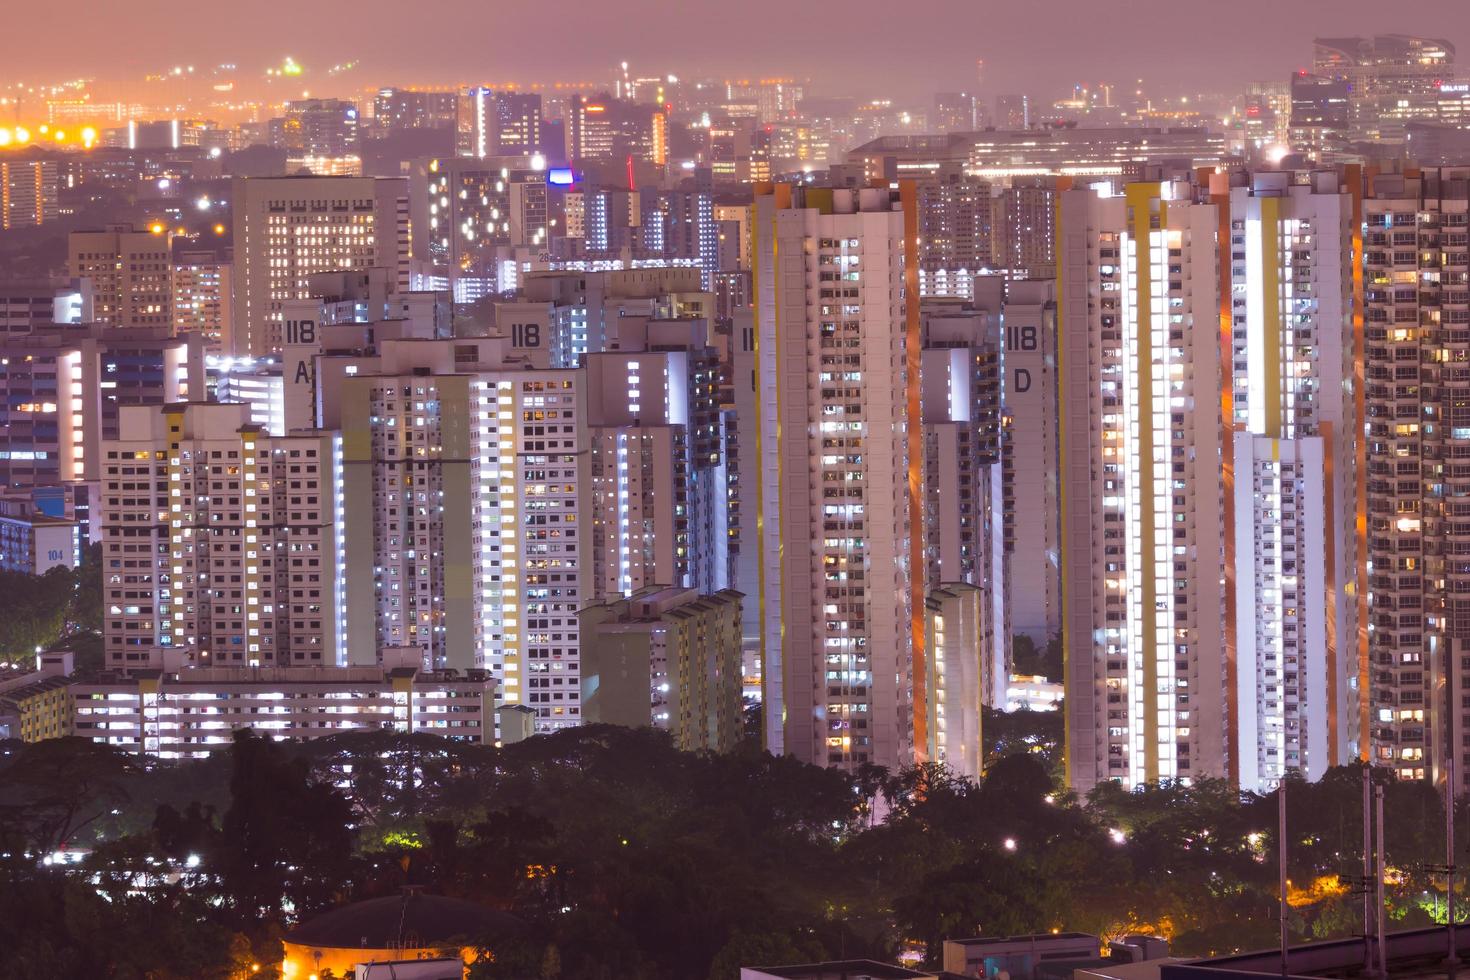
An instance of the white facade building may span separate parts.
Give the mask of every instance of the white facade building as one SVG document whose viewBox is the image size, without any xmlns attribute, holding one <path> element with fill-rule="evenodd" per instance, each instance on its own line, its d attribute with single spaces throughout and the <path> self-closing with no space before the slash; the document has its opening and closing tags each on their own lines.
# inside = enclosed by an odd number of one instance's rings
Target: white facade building
<svg viewBox="0 0 1470 980">
<path fill-rule="evenodd" d="M 1229 369 L 1233 438 L 1226 451 L 1233 536 L 1226 539 L 1227 566 L 1233 573 L 1231 629 L 1236 653 L 1232 755 L 1241 788 L 1265 793 L 1292 771 L 1312 780 L 1358 756 L 1360 702 L 1357 649 L 1356 472 L 1357 415 L 1352 395 L 1352 196 L 1340 190 L 1338 174 L 1318 171 L 1299 183 L 1289 171 L 1251 174 L 1249 185 L 1229 188 L 1232 349 Z"/>
<path fill-rule="evenodd" d="M 1069 784 L 1081 794 L 1110 779 L 1131 787 L 1155 780 L 1226 776 L 1226 716 L 1220 456 L 1217 212 L 1213 205 L 1191 203 L 1188 184 L 1134 183 L 1119 197 L 1079 188 L 1060 193 L 1058 311 L 1061 456 L 1063 633 L 1066 652 L 1066 739 Z"/>
<path fill-rule="evenodd" d="M 201 758 L 230 748 L 236 730 L 247 729 L 274 741 L 300 741 L 353 732 L 390 731 L 426 734 L 479 743 L 493 742 L 495 681 L 482 671 L 434 673 L 390 663 L 382 667 L 195 667 L 173 672 L 150 670 L 131 678 L 104 677 L 73 684 L 68 693 L 74 700 L 74 734 L 124 750 L 166 759 Z"/>
<path fill-rule="evenodd" d="M 767 747 L 817 765 L 907 765 L 928 744 L 924 646 L 926 593 L 922 500 L 923 432 L 919 409 L 919 320 L 916 254 L 917 216 L 914 188 L 907 183 L 900 192 L 778 186 L 755 198 L 755 417 L 740 438 L 757 440 L 754 512 L 762 558 L 759 603 Z"/>
<path fill-rule="evenodd" d="M 341 447 L 336 433 L 302 433 L 284 438 L 272 437 L 248 422 L 248 405 L 179 403 L 157 407 L 124 406 L 118 439 L 103 442 L 99 499 L 92 518 L 103 545 L 105 663 L 123 671 L 191 665 L 246 666 L 333 666 L 346 663 L 342 583 L 345 576 L 340 497 Z"/>
<path fill-rule="evenodd" d="M 409 291 L 409 198 L 406 178 L 322 177 L 298 176 L 273 178 L 235 178 L 232 193 L 234 237 L 233 355 L 262 356 L 279 350 L 293 339 L 283 335 L 283 302 L 311 297 L 309 279 L 313 274 L 374 267 L 390 270 L 398 292 Z"/>
<path fill-rule="evenodd" d="M 369 662 L 378 647 L 418 647 L 427 667 L 490 670 L 498 682 L 503 703 L 534 708 L 537 730 L 547 731 L 580 723 L 579 610 L 586 596 L 586 564 L 591 532 L 583 371 L 536 370 L 507 355 L 502 339 L 482 338 L 450 341 L 410 340 L 385 342 L 375 359 L 362 359 L 357 373 L 343 378 L 324 414 L 343 428 L 345 517 L 347 532 L 349 647 L 353 664 Z"/>
</svg>

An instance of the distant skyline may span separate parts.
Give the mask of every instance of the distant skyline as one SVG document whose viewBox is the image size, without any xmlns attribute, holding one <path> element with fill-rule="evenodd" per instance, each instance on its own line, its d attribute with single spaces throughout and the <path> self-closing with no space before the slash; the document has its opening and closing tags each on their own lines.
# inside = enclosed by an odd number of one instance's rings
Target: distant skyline
<svg viewBox="0 0 1470 980">
<path fill-rule="evenodd" d="M 811 78 L 825 93 L 849 87 L 855 94 L 921 98 L 937 90 L 974 87 L 974 60 L 986 59 L 989 96 L 1004 91 L 1054 92 L 1076 81 L 1123 81 L 1141 77 L 1152 89 L 1225 90 L 1252 80 L 1276 78 L 1309 64 L 1313 36 L 1402 32 L 1445 38 L 1460 47 L 1459 58 L 1470 76 L 1470 5 L 1460 0 L 1429 0 L 1402 6 L 1364 0 L 1242 0 L 1217 6 L 1158 0 L 1118 0 L 1106 5 L 1074 0 L 1034 3 L 915 0 L 901 5 L 854 0 L 836 17 L 831 6 L 762 0 L 740 2 L 624 0 L 618 3 L 488 4 L 462 0 L 255 1 L 248 5 L 205 0 L 183 7 L 160 0 L 139 0 L 126 4 L 92 4 L 84 11 L 62 4 L 25 4 L 6 14 L 7 32 L 28 42 L 9 47 L 0 81 L 55 82 L 72 76 L 121 81 L 184 62 L 201 66 L 232 60 L 244 71 L 261 70 L 290 54 L 310 69 L 356 59 L 362 67 L 343 83 L 352 86 L 471 79 L 610 81 L 617 62 L 628 59 L 635 73 L 683 72 L 716 77 L 779 74 Z"/>
</svg>

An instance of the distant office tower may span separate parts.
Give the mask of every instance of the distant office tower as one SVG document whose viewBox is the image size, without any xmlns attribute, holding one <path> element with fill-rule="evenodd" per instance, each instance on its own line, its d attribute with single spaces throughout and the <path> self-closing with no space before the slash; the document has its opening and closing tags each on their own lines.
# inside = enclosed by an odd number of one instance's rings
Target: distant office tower
<svg viewBox="0 0 1470 980">
<path fill-rule="evenodd" d="M 70 276 L 92 279 L 94 294 L 94 314 L 96 321 L 116 327 L 172 327 L 172 269 L 169 237 L 160 224 L 152 230 L 135 231 L 131 224 L 118 224 L 101 231 L 75 231 L 68 238 Z"/>
<path fill-rule="evenodd" d="M 373 110 L 373 122 L 376 129 L 386 135 L 410 130 L 433 129 L 455 129 L 458 121 L 460 95 L 452 91 L 430 91 L 410 90 L 390 87 L 379 90 L 374 99 Z"/>
<path fill-rule="evenodd" d="M 486 668 L 499 680 L 503 702 L 535 709 L 537 730 L 548 731 L 581 723 L 578 612 L 584 601 L 590 549 L 584 374 L 576 370 L 533 370 L 507 358 L 504 340 L 482 339 L 386 342 L 376 361 L 341 379 L 336 404 L 323 412 L 342 426 L 348 610 L 348 647 L 352 664 L 370 663 L 376 649 L 415 646 L 427 667 Z"/>
<path fill-rule="evenodd" d="M 1190 203 L 1188 184 L 1134 183 L 1120 197 L 1079 189 L 1059 193 L 1058 363 L 1061 430 L 1062 577 L 1068 782 L 1082 794 L 1108 779 L 1133 787 L 1148 781 L 1226 776 L 1223 568 L 1219 460 L 1220 453 L 1217 222 L 1216 207 Z"/>
<path fill-rule="evenodd" d="M 568 105 L 567 149 L 569 161 L 578 166 L 609 161 L 618 166 L 626 159 L 661 165 L 667 163 L 668 143 L 668 116 L 665 106 L 632 103 L 605 97 L 589 98 L 577 94 Z"/>
<path fill-rule="evenodd" d="M 358 110 L 355 103 L 336 99 L 306 99 L 287 102 L 284 116 L 271 121 L 271 145 L 310 156 L 323 157 L 341 157 L 356 153 L 359 145 Z"/>
<path fill-rule="evenodd" d="M 713 197 L 708 191 L 667 190 L 639 194 L 642 207 L 638 239 L 638 257 L 651 263 L 664 262 L 673 266 L 696 266 L 700 271 L 701 287 L 706 290 L 711 288 L 714 273 L 720 266 L 719 227 L 714 218 Z"/>
<path fill-rule="evenodd" d="M 235 354 L 259 356 L 279 349 L 283 344 L 281 308 L 286 300 L 308 298 L 307 279 L 314 273 L 375 267 L 393 270 L 399 292 L 409 289 L 409 218 L 408 181 L 400 178 L 382 179 L 351 177 L 289 177 L 285 178 L 237 178 L 232 182 L 235 274 L 232 320 Z"/>
<path fill-rule="evenodd" d="M 198 403 L 122 408 L 118 438 L 102 443 L 100 520 L 105 566 L 113 570 L 104 585 L 105 662 L 109 667 L 126 670 L 208 666 L 333 666 L 346 663 L 344 610 L 340 588 L 345 572 L 340 506 L 340 440 L 335 433 L 314 433 L 274 439 L 247 423 L 247 406 Z"/>
<path fill-rule="evenodd" d="M 727 102 L 748 105 L 754 109 L 754 117 L 764 124 L 789 117 L 795 113 L 804 96 L 804 88 L 790 79 L 772 78 L 755 81 L 732 82 L 727 84 Z"/>
<path fill-rule="evenodd" d="M 515 290 L 521 262 L 549 246 L 549 229 L 546 168 L 525 157 L 452 157 L 415 162 L 410 183 L 415 285 L 450 291 L 455 302 L 466 303 Z"/>
<path fill-rule="evenodd" d="M 0 160 L 0 231 L 43 224 L 58 218 L 58 163 L 54 160 Z"/>
<path fill-rule="evenodd" d="M 941 92 L 934 95 L 933 115 L 930 121 L 930 130 L 934 132 L 967 132 L 976 129 L 976 101 L 974 96 L 964 92 Z"/>
<path fill-rule="evenodd" d="M 1290 146 L 1292 151 L 1323 161 L 1331 161 L 1336 154 L 1345 150 L 1353 132 L 1353 112 L 1350 102 L 1350 82 L 1321 75 L 1309 74 L 1303 71 L 1291 76 L 1291 99 Z"/>
<path fill-rule="evenodd" d="M 1314 41 L 1313 74 L 1345 84 L 1350 118 L 1349 139 L 1353 141 L 1383 140 L 1396 142 L 1402 141 L 1407 120 L 1434 118 L 1439 84 L 1454 77 L 1455 46 L 1443 39 L 1391 34 L 1368 37 L 1319 38 Z"/>
<path fill-rule="evenodd" d="M 1292 107 L 1292 87 L 1290 82 L 1252 82 L 1245 93 L 1243 124 L 1243 139 L 1246 151 L 1253 159 L 1268 158 L 1289 148 Z"/>
<path fill-rule="evenodd" d="M 679 750 L 729 752 L 739 741 L 743 732 L 741 690 L 740 594 L 731 590 L 703 596 L 691 589 L 651 587 L 622 598 L 589 604 L 582 611 L 584 711 L 585 722 L 659 728 L 669 732 Z"/>
<path fill-rule="evenodd" d="M 762 559 L 761 642 L 767 746 L 808 762 L 852 768 L 867 763 L 899 767 L 928 745 L 925 667 L 925 543 L 922 522 L 923 431 L 916 366 L 921 360 L 916 258 L 917 202 L 913 185 L 905 183 L 897 194 L 886 188 L 854 190 L 779 185 L 755 198 L 755 418 L 742 436 L 760 446 L 755 490 Z"/>
<path fill-rule="evenodd" d="M 717 395 L 718 358 L 709 341 L 709 323 L 706 319 L 644 320 L 640 337 L 633 337 L 633 323 L 623 323 L 617 349 L 586 354 L 586 392 L 592 504 L 589 589 L 591 598 L 623 597 L 653 585 L 692 588 L 708 595 L 730 587 L 726 478 Z"/>
<path fill-rule="evenodd" d="M 1008 130 L 1027 130 L 1031 124 L 1031 108 L 1028 95 L 1020 94 L 1004 94 L 996 96 L 995 120 L 998 128 Z"/>
<path fill-rule="evenodd" d="M 233 350 L 233 333 L 231 319 L 233 312 L 233 262 L 214 249 L 184 249 L 174 252 L 172 260 L 172 289 L 175 330 L 180 334 L 196 334 L 201 337 L 207 354 L 227 354 Z"/>
<path fill-rule="evenodd" d="M 998 235 L 996 227 L 997 201 L 990 181 L 964 177 L 957 168 L 948 169 L 918 184 L 920 292 L 922 296 L 971 296 L 971 281 L 978 275 L 996 268 Z"/>
<path fill-rule="evenodd" d="M 1004 417 L 1003 451 L 1005 500 L 1006 610 L 1012 635 L 1028 637 L 1039 649 L 1061 634 L 1058 458 L 1057 317 L 1056 287 L 1051 280 L 1012 280 L 1005 284 L 1003 311 L 1004 368 L 1001 391 Z M 996 282 L 983 279 L 977 286 L 976 305 L 997 309 Z"/>
<path fill-rule="evenodd" d="M 1470 786 L 1470 658 L 1470 518 L 1466 503 L 1470 490 L 1470 373 L 1463 354 L 1470 339 L 1470 290 L 1467 281 L 1467 211 L 1470 207 L 1470 167 L 1423 170 L 1418 176 L 1383 175 L 1372 178 L 1364 216 L 1364 285 L 1367 457 L 1367 531 L 1369 579 L 1372 763 L 1392 768 L 1400 778 L 1446 782 L 1451 759 L 1457 795 Z"/>
<path fill-rule="evenodd" d="M 1336 173 L 1320 170 L 1302 184 L 1289 172 L 1255 173 L 1228 188 L 1229 238 L 1219 245 L 1229 249 L 1232 324 L 1228 400 L 1233 444 L 1225 446 L 1227 603 L 1234 611 L 1225 636 L 1236 652 L 1232 759 L 1242 788 L 1265 793 L 1293 772 L 1312 780 L 1358 756 L 1360 741 L 1356 532 L 1356 447 L 1360 429 L 1353 393 L 1352 276 L 1352 195 L 1343 191 Z M 1214 178 L 1215 200 L 1224 207 L 1225 177 Z"/>
<path fill-rule="evenodd" d="M 458 155 L 480 158 L 495 156 L 530 156 L 543 151 L 542 118 L 542 98 L 540 94 L 493 90 L 480 87 L 470 89 L 459 101 Z"/>
<path fill-rule="evenodd" d="M 99 478 L 99 442 L 117 436 L 120 407 L 128 405 L 156 405 L 205 395 L 202 348 L 197 341 L 169 336 L 167 329 L 120 329 L 81 324 L 39 329 L 28 335 L 12 335 L 0 341 L 0 480 L 0 487 L 32 487 Z"/>
<path fill-rule="evenodd" d="M 921 516 L 925 537 L 925 580 L 933 600 L 936 589 L 967 597 L 975 589 L 975 607 L 951 610 L 939 635 L 954 642 L 961 624 L 968 641 L 945 651 L 927 648 L 931 668 L 944 664 L 973 691 L 965 697 L 996 708 L 1004 705 L 1010 655 L 1010 631 L 1007 621 L 1006 513 L 1001 456 L 1001 316 L 998 302 L 989 310 L 962 300 L 926 300 L 921 309 L 921 411 L 923 426 L 923 506 Z M 926 698 L 930 713 L 964 725 L 964 713 L 953 715 Z M 972 747 L 961 739 L 951 746 L 962 758 Z M 967 763 L 977 775 L 979 760 L 971 755 Z M 930 726 L 931 745 L 943 731 Z"/>
<path fill-rule="evenodd" d="M 708 146 L 706 158 L 713 180 L 719 183 L 754 183 L 771 180 L 771 162 L 768 142 L 763 139 L 752 119 L 741 117 L 727 117 L 712 121 L 706 132 Z"/>
</svg>

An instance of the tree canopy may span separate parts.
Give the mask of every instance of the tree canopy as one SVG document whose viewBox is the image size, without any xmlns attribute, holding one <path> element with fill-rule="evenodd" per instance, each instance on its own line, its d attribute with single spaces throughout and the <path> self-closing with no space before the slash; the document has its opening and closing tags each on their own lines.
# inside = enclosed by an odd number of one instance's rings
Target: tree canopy
<svg viewBox="0 0 1470 980">
<path fill-rule="evenodd" d="M 808 766 L 746 746 L 728 755 L 680 753 L 661 732 L 589 725 L 498 749 L 390 733 L 339 736 L 293 745 L 242 733 L 227 754 L 193 763 L 147 763 L 80 739 L 0 747 L 0 943 L 17 954 L 0 962 L 0 976 L 195 977 L 269 976 L 281 957 L 280 937 L 295 923 L 343 903 L 396 894 L 407 884 L 510 912 L 525 925 L 515 936 L 482 937 L 494 954 L 474 965 L 477 978 L 733 978 L 742 964 L 847 957 L 891 960 L 907 948 L 936 965 L 944 938 L 1066 929 L 1112 937 L 1133 931 L 1161 934 L 1184 956 L 1271 945 L 1276 929 L 1275 802 L 1214 783 L 1150 786 L 1131 793 L 1109 785 L 1080 801 L 1058 786 L 1047 717 L 1039 713 L 996 735 L 986 776 L 977 785 L 933 764 L 893 773 L 871 766 L 853 774 Z M 1347 935 L 1355 929 L 1359 901 L 1337 876 L 1359 870 L 1361 768 L 1346 767 L 1288 789 L 1294 934 L 1300 939 Z M 1442 912 L 1442 809 L 1433 790 L 1375 775 L 1386 783 L 1394 925 L 1426 924 Z M 80 864 L 46 865 L 44 856 L 61 848 L 81 854 Z"/>
</svg>

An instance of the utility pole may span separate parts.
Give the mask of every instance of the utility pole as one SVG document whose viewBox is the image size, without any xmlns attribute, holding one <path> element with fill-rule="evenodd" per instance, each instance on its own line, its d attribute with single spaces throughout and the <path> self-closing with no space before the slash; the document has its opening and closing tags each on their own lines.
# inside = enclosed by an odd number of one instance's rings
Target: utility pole
<svg viewBox="0 0 1470 980">
<path fill-rule="evenodd" d="M 1365 763 L 1362 768 L 1362 826 L 1361 875 L 1354 877 L 1351 882 L 1355 890 L 1362 898 L 1362 921 L 1363 955 L 1362 969 L 1365 976 L 1370 976 L 1374 973 L 1375 958 L 1373 937 L 1375 922 L 1372 911 L 1372 903 L 1374 894 L 1372 816 L 1372 786 L 1371 767 Z"/>
<path fill-rule="evenodd" d="M 1289 952 L 1288 911 L 1287 842 L 1286 779 L 1284 778 L 1278 783 L 1278 853 L 1279 875 L 1280 961 L 1281 976 L 1285 978 L 1289 976 L 1288 962 Z"/>
<path fill-rule="evenodd" d="M 1383 816 L 1384 812 L 1384 790 L 1382 786 L 1374 787 L 1376 818 L 1376 911 L 1377 929 L 1378 975 L 1385 978 L 1388 976 L 1387 965 L 1387 940 L 1385 898 L 1385 857 Z"/>
<path fill-rule="evenodd" d="M 1454 979 L 1458 956 L 1454 895 L 1455 873 L 1456 869 L 1455 858 L 1454 825 L 1456 792 L 1454 751 L 1452 746 L 1446 760 L 1445 822 L 1446 842 L 1445 861 L 1447 928 L 1447 963 L 1451 979 Z"/>
</svg>

